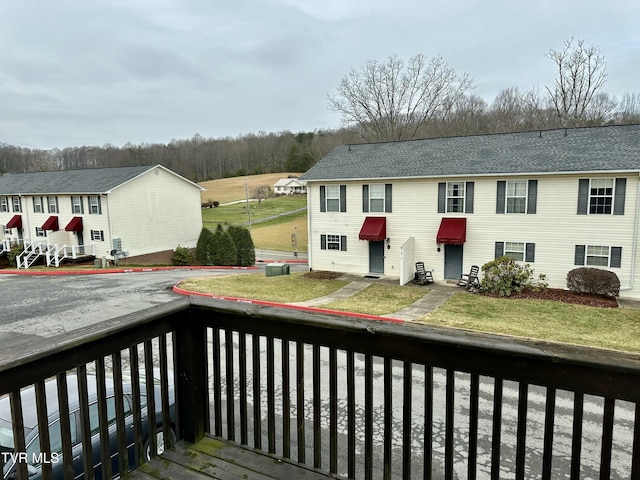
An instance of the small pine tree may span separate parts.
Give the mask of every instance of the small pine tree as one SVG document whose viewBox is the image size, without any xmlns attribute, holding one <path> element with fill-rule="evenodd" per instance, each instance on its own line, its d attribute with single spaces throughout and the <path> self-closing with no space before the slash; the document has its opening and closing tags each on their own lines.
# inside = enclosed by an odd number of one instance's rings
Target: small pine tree
<svg viewBox="0 0 640 480">
<path fill-rule="evenodd" d="M 237 254 L 236 265 L 243 266 L 250 266 L 255 264 L 255 248 L 250 234 L 248 229 L 244 227 L 231 225 L 227 231 L 229 233 L 233 240 L 237 250 Z"/>
<path fill-rule="evenodd" d="M 213 265 L 213 259 L 211 258 L 212 244 L 214 235 L 208 228 L 203 228 L 197 242 L 196 249 L 196 260 L 198 264 L 203 265 Z"/>
<path fill-rule="evenodd" d="M 231 236 L 223 228 L 219 223 L 213 235 L 212 243 L 211 258 L 214 265 L 227 266 L 234 265 L 236 264 L 237 250 L 234 242 Z"/>
</svg>

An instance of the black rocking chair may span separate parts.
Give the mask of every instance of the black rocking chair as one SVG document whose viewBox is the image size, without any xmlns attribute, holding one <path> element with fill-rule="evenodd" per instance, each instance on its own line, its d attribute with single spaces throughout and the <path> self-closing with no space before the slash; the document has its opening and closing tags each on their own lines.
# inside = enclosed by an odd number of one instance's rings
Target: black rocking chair
<svg viewBox="0 0 640 480">
<path fill-rule="evenodd" d="M 425 285 L 430 283 L 434 283 L 433 275 L 431 271 L 425 269 L 424 262 L 416 262 L 415 267 L 416 265 L 416 270 L 413 282 L 419 285 Z"/>
<path fill-rule="evenodd" d="M 457 284 L 459 286 L 463 286 L 468 290 L 477 289 L 480 285 L 478 276 L 479 272 L 479 268 L 477 265 L 473 265 L 470 270 L 469 274 L 462 274 Z"/>
</svg>

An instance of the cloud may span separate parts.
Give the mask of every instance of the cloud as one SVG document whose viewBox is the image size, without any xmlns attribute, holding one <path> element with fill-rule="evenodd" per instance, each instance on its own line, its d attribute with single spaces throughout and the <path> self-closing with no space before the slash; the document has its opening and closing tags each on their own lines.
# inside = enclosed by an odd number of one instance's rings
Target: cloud
<svg viewBox="0 0 640 480">
<path fill-rule="evenodd" d="M 509 0 L 470 1 L 364 0 L 239 0 L 224 3 L 205 0 L 91 0 L 2 0 L 0 10 L 0 142 L 24 146 L 46 148 L 88 144 L 163 143 L 198 133 L 205 137 L 233 136 L 257 131 L 308 130 L 341 126 L 338 116 L 327 109 L 326 96 L 352 67 L 358 69 L 370 59 L 384 60 L 395 53 L 405 60 L 419 52 L 431 57 L 440 54 L 456 71 L 469 73 L 475 80 L 475 93 L 490 101 L 501 89 L 516 86 L 525 91 L 553 81 L 555 71 L 543 54 L 572 36 L 599 46 L 608 63 L 609 79 L 605 90 L 616 96 L 635 89 L 640 70 L 640 34 L 635 23 L 640 13 L 640 6 L 630 0 L 614 2 L 559 0 L 537 0 L 526 4 Z"/>
</svg>

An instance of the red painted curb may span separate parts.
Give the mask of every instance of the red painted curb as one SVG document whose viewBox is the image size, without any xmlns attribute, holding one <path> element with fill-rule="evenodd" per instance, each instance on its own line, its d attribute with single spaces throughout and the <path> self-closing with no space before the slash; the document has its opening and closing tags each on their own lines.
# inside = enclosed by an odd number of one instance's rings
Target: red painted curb
<svg viewBox="0 0 640 480">
<path fill-rule="evenodd" d="M 272 306 L 317 313 L 323 313 L 356 318 L 397 323 L 404 323 L 404 320 L 367 314 L 354 313 L 321 308 L 296 305 L 289 304 L 236 297 L 225 296 L 213 294 L 196 292 L 185 290 L 177 286 L 173 286 L 173 291 L 178 294 L 190 296 L 198 296 L 234 302 L 266 306 Z"/>
<path fill-rule="evenodd" d="M 91 275 L 117 273 L 134 273 L 158 271 L 183 270 L 258 270 L 258 267 L 254 266 L 245 267 L 233 266 L 168 266 L 166 267 L 137 267 L 133 268 L 105 269 L 69 270 L 50 270 L 52 271 L 36 270 L 32 271 L 26 270 L 14 270 L 8 271 L 0 268 L 0 274 L 22 275 L 43 276 L 68 275 Z"/>
</svg>

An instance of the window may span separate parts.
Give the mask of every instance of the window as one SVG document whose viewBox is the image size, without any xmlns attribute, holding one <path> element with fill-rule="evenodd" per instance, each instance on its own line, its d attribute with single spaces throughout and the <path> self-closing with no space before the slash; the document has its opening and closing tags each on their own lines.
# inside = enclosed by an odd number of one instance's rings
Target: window
<svg viewBox="0 0 640 480">
<path fill-rule="evenodd" d="M 51 461 L 52 458 L 41 456 L 39 436 L 35 436 L 26 449 L 28 462 L 32 465 L 40 465 L 44 459 L 44 461 Z M 62 440 L 61 429 L 59 420 L 56 420 L 49 425 L 49 435 L 50 449 L 52 453 L 58 453 L 62 452 Z M 71 441 L 72 446 L 80 442 L 77 435 L 77 417 L 75 412 L 69 416 L 70 425 Z"/>
<path fill-rule="evenodd" d="M 507 181 L 506 188 L 506 213 L 526 213 L 527 185 L 526 181 L 522 180 L 516 181 Z"/>
<path fill-rule="evenodd" d="M 497 190 L 496 213 L 499 214 L 526 214 L 535 214 L 537 209 L 537 180 L 511 180 L 507 181 L 497 181 Z"/>
<path fill-rule="evenodd" d="M 595 245 L 575 245 L 575 265 L 599 267 L 612 267 L 617 268 L 621 267 L 622 251 L 622 247 Z"/>
<path fill-rule="evenodd" d="M 91 230 L 90 232 L 92 241 L 104 241 L 104 232 L 101 230 Z"/>
<path fill-rule="evenodd" d="M 346 185 L 322 185 L 320 188 L 320 197 L 321 203 L 320 208 L 321 212 L 346 212 Z"/>
<path fill-rule="evenodd" d="M 453 181 L 449 182 L 438 182 L 438 213 L 473 213 L 474 193 L 474 182 L 466 181 Z"/>
<path fill-rule="evenodd" d="M 370 212 L 374 213 L 379 212 L 384 212 L 388 213 L 392 212 L 392 184 L 365 184 L 363 187 L 363 212 Z"/>
<path fill-rule="evenodd" d="M 614 186 L 613 179 L 592 179 L 590 184 L 589 195 L 589 214 L 611 214 L 613 201 L 613 190 Z"/>
<path fill-rule="evenodd" d="M 100 214 L 102 213 L 101 208 L 101 198 L 98 196 L 89 196 L 89 213 L 92 214 Z"/>
<path fill-rule="evenodd" d="M 36 196 L 38 197 L 33 197 L 33 203 L 34 213 L 44 213 L 44 210 L 43 201 L 42 197 Z"/>
<path fill-rule="evenodd" d="M 49 196 L 47 197 L 48 211 L 50 213 L 59 213 L 58 206 L 58 200 L 57 196 Z"/>
<path fill-rule="evenodd" d="M 9 201 L 7 197 L 0 197 L 0 212 L 9 212 Z"/>
<path fill-rule="evenodd" d="M 347 251 L 347 237 L 343 235 L 331 234 L 322 235 L 321 236 L 321 250 L 330 250 Z"/>
<path fill-rule="evenodd" d="M 465 182 L 447 182 L 447 207 L 446 209 L 447 213 L 454 212 L 464 212 L 465 194 Z"/>
<path fill-rule="evenodd" d="M 580 179 L 578 193 L 578 214 L 585 214 L 624 215 L 626 187 L 626 178 L 594 178 L 592 179 Z"/>
<path fill-rule="evenodd" d="M 12 198 L 13 212 L 22 212 L 21 199 L 20 197 L 15 196 L 13 197 Z"/>
<path fill-rule="evenodd" d="M 515 261 L 523 261 L 525 254 L 525 244 L 522 242 L 505 242 L 504 249 L 504 255 L 511 259 Z"/>
<path fill-rule="evenodd" d="M 40 227 L 36 227 L 35 229 L 36 233 L 36 237 L 46 237 L 46 232 Z"/>
<path fill-rule="evenodd" d="M 80 196 L 72 196 L 71 199 L 72 213 L 75 214 L 83 214 L 84 212 L 82 197 Z"/>
<path fill-rule="evenodd" d="M 509 241 L 505 242 L 495 242 L 495 259 L 505 256 L 517 262 L 524 262 L 533 263 L 535 260 L 535 243 L 515 242 Z"/>
</svg>

